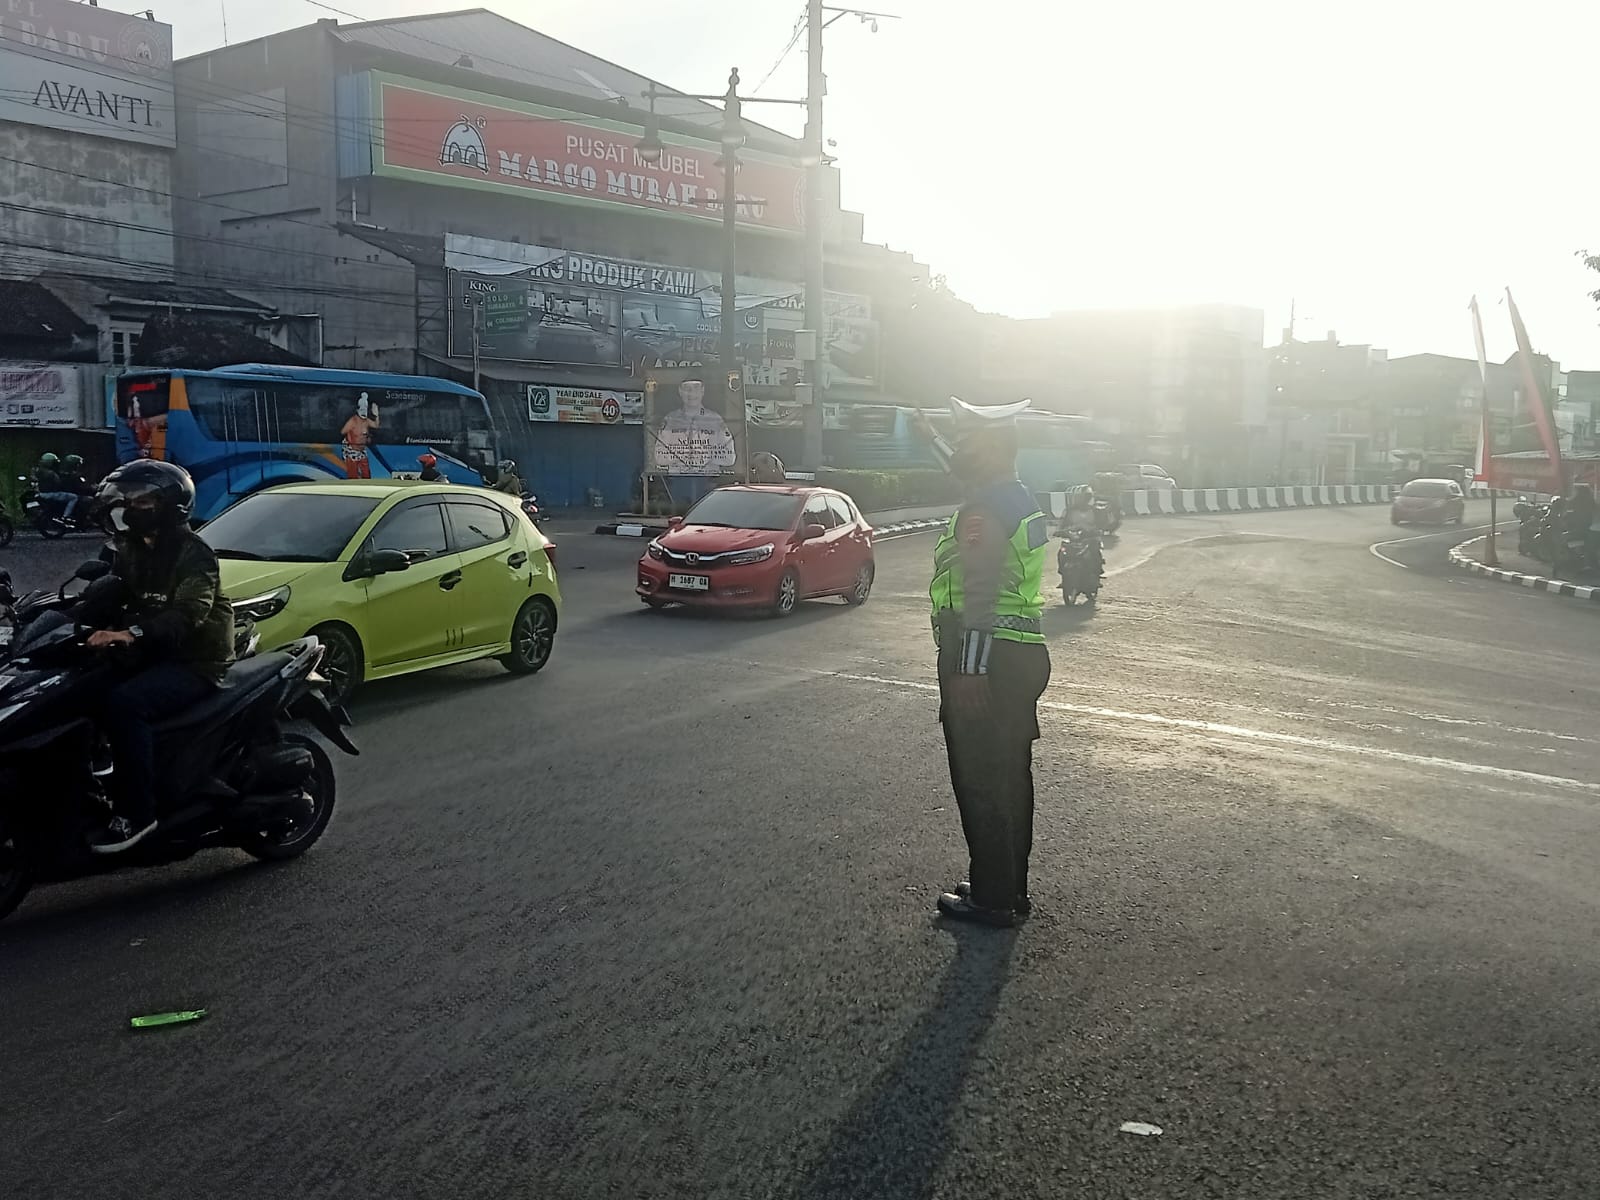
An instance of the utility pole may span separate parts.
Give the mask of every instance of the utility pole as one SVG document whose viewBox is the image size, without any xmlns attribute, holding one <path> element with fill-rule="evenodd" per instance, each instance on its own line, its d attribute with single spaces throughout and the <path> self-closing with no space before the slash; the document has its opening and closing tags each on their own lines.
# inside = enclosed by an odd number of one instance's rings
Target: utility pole
<svg viewBox="0 0 1600 1200">
<path fill-rule="evenodd" d="M 823 465 L 824 404 L 827 382 L 823 366 L 826 357 L 827 331 L 824 285 L 824 186 L 825 182 L 823 122 L 823 102 L 827 83 L 823 68 L 823 0 L 808 0 L 807 23 L 807 49 L 808 83 L 806 96 L 807 116 L 804 141 L 807 166 L 805 229 L 805 258 L 804 319 L 806 327 L 814 332 L 815 355 L 805 367 L 811 402 L 805 412 L 804 467 L 817 472 Z"/>
<path fill-rule="evenodd" d="M 473 390 L 481 393 L 481 347 L 484 306 L 482 296 L 474 297 L 471 309 L 472 321 L 471 336 L 473 383 Z"/>
<path fill-rule="evenodd" d="M 824 228 L 827 206 L 822 106 L 827 84 L 822 67 L 823 30 L 843 16 L 855 16 L 876 34 L 879 19 L 899 19 L 897 14 L 826 5 L 819 0 L 807 0 L 808 90 L 805 100 L 737 96 L 738 71 L 732 71 L 727 92 L 721 95 L 670 92 L 675 99 L 722 100 L 724 108 L 723 153 L 724 179 L 722 313 L 719 349 L 727 375 L 728 396 L 737 388 L 741 430 L 748 433 L 742 364 L 738 363 L 733 321 L 737 317 L 734 267 L 737 149 L 745 141 L 739 115 L 743 102 L 804 105 L 808 113 L 802 149 L 806 172 L 804 324 L 813 334 L 817 350 L 806 367 L 812 400 L 805 415 L 805 465 L 814 469 L 822 465 L 824 374 L 823 367 L 828 323 L 824 287 Z M 655 100 L 662 95 L 653 84 L 642 94 L 651 102 L 644 135 L 636 149 L 643 162 L 658 163 L 663 150 L 655 110 Z M 748 460 L 748 437 L 744 449 Z"/>
<path fill-rule="evenodd" d="M 743 139 L 740 98 L 737 93 L 740 72 L 734 67 L 730 73 L 724 104 L 721 163 L 723 180 L 722 211 L 722 260 L 719 335 L 719 355 L 724 387 L 723 416 L 727 418 L 735 405 L 738 413 L 739 455 L 743 459 L 745 481 L 749 480 L 750 451 L 748 433 L 748 415 L 744 389 L 743 366 L 738 357 L 737 328 L 736 237 L 738 149 Z"/>
</svg>

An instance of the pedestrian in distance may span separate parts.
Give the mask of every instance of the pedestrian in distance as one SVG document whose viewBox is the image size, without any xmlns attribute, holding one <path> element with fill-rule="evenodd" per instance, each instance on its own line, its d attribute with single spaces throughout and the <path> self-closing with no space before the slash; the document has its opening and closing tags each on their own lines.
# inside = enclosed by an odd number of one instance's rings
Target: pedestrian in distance
<svg viewBox="0 0 1600 1200">
<path fill-rule="evenodd" d="M 1051 663 L 1042 630 L 1043 582 L 1049 522 L 1016 474 L 1017 436 L 1015 420 L 1030 402 L 980 408 L 951 397 L 956 439 L 949 467 L 963 485 L 965 498 L 936 545 L 930 591 L 940 693 L 940 713 L 952 781 L 969 853 L 969 878 L 938 898 L 938 908 L 947 918 L 1009 928 L 1031 911 L 1028 883 L 1034 808 L 1032 749 L 1040 734 L 1036 707 L 1050 677 Z"/>
</svg>

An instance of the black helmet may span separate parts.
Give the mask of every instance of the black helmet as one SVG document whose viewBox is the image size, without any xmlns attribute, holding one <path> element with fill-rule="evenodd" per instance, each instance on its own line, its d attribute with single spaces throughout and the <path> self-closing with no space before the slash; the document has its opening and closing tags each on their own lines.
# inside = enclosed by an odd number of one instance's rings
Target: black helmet
<svg viewBox="0 0 1600 1200">
<path fill-rule="evenodd" d="M 113 533 L 130 527 L 124 515 L 118 512 L 134 500 L 152 496 L 157 502 L 157 518 L 152 532 L 164 528 L 174 528 L 188 522 L 195 500 L 195 489 L 189 474 L 174 464 L 154 459 L 140 459 L 117 468 L 100 483 L 94 499 L 97 516 Z"/>
</svg>

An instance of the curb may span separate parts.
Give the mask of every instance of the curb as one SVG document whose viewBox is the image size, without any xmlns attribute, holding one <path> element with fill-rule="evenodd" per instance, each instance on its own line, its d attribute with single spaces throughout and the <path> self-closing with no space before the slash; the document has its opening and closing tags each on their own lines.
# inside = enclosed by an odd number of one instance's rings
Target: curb
<svg viewBox="0 0 1600 1200">
<path fill-rule="evenodd" d="M 1485 537 L 1480 536 L 1460 543 L 1450 549 L 1449 558 L 1453 565 L 1481 575 L 1534 590 L 1600 603 L 1600 586 L 1580 585 L 1564 581 L 1488 566 L 1465 552 L 1466 548 L 1485 541 Z"/>
</svg>

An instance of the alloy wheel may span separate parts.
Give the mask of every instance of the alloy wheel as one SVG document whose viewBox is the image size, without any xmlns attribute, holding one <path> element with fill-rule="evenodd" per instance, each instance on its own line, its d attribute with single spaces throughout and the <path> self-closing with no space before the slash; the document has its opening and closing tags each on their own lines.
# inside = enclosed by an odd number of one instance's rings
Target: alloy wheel
<svg viewBox="0 0 1600 1200">
<path fill-rule="evenodd" d="M 513 651 L 523 665 L 532 670 L 542 667 L 549 657 L 553 647 L 554 627 L 548 608 L 539 604 L 529 604 L 519 613 L 513 639 Z"/>
</svg>

